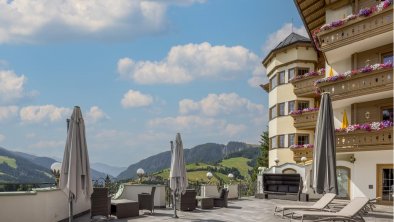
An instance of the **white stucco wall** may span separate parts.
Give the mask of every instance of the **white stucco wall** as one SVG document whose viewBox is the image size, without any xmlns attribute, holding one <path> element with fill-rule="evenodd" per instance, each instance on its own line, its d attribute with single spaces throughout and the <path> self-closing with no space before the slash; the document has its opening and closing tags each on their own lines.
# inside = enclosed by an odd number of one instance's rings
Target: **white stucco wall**
<svg viewBox="0 0 394 222">
<path fill-rule="evenodd" d="M 386 151 L 372 151 L 356 152 L 354 155 L 356 159 L 353 169 L 354 169 L 351 174 L 352 186 L 351 186 L 353 197 L 362 197 L 375 198 L 376 196 L 377 187 L 376 180 L 376 176 L 377 164 L 393 164 L 393 151 L 388 150 Z M 368 185 L 373 185 L 373 189 L 369 189 Z"/>
<path fill-rule="evenodd" d="M 45 190 L 29 192 L 8 192 L 0 193 L 0 221 L 9 222 L 33 221 L 46 222 L 53 222 L 62 220 L 68 217 L 69 214 L 68 199 L 62 191 L 58 189 L 51 189 L 49 190 Z M 74 215 L 84 212 L 90 209 L 90 198 L 81 197 L 74 205 Z"/>
</svg>

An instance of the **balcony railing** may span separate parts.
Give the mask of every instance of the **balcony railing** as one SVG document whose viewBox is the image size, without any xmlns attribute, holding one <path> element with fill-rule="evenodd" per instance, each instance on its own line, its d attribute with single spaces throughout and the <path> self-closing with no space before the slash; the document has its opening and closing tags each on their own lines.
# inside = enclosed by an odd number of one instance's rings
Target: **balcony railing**
<svg viewBox="0 0 394 222">
<path fill-rule="evenodd" d="M 291 148 L 291 149 L 293 152 L 293 158 L 296 163 L 300 163 L 302 162 L 301 159 L 302 157 L 306 157 L 307 159 L 307 161 L 313 159 L 313 148 Z"/>
<path fill-rule="evenodd" d="M 291 81 L 294 87 L 294 92 L 296 96 L 301 97 L 314 97 L 316 94 L 316 92 L 314 84 L 315 81 L 323 77 L 325 77 L 321 75 L 317 76 L 311 76 L 300 79 L 295 79 Z"/>
<path fill-rule="evenodd" d="M 336 146 L 337 152 L 365 151 L 380 150 L 388 150 L 393 149 L 393 127 L 389 127 L 378 131 L 365 131 L 359 130 L 351 132 L 345 133 L 347 132 L 336 132 Z"/>
<path fill-rule="evenodd" d="M 358 18 L 352 21 L 347 22 L 347 23 L 340 27 L 318 33 L 317 35 L 321 50 L 324 52 L 358 41 L 378 35 L 383 33 L 388 32 L 393 30 L 393 6 L 389 6 L 388 8 L 380 12 L 373 14 L 368 17 Z"/>
<path fill-rule="evenodd" d="M 295 115 L 290 115 L 293 117 L 294 121 L 294 127 L 298 129 L 311 129 L 315 128 L 318 115 L 318 111 L 314 111 L 312 112 L 306 112 L 301 114 Z"/>
<path fill-rule="evenodd" d="M 384 69 L 373 71 L 369 73 L 358 74 L 346 79 L 343 79 L 331 82 L 325 82 L 317 84 L 317 86 L 321 92 L 330 92 L 332 101 L 337 100 L 358 96 L 367 95 L 373 93 L 388 91 L 393 90 L 393 72 L 392 68 L 388 69 Z"/>
</svg>

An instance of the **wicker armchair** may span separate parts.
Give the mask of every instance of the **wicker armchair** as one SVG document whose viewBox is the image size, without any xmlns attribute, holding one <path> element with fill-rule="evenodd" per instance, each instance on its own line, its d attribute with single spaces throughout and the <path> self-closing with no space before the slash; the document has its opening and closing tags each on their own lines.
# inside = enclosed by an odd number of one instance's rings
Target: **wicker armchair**
<svg viewBox="0 0 394 222">
<path fill-rule="evenodd" d="M 111 206 L 111 197 L 110 197 L 108 192 L 108 188 L 93 188 L 93 192 L 91 196 L 91 218 L 98 215 L 103 216 L 109 218 Z"/>
<path fill-rule="evenodd" d="M 193 189 L 187 189 L 185 193 L 180 195 L 179 201 L 177 201 L 177 209 L 181 210 L 182 211 L 192 211 L 196 209 L 196 198 L 197 192 Z"/>
<path fill-rule="evenodd" d="M 146 209 L 151 211 L 151 214 L 153 214 L 154 210 L 154 196 L 156 188 L 157 187 L 152 187 L 150 195 L 149 193 L 144 193 L 138 194 L 139 209 L 142 210 L 142 209 Z"/>
<path fill-rule="evenodd" d="M 228 205 L 228 196 L 229 190 L 227 189 L 222 189 L 220 193 L 220 197 L 218 198 L 214 198 L 214 207 L 226 207 L 227 209 Z"/>
</svg>

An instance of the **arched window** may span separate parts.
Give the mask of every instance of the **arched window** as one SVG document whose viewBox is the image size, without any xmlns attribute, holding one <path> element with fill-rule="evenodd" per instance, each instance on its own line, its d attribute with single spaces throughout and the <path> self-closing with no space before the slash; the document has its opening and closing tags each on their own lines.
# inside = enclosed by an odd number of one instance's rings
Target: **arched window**
<svg viewBox="0 0 394 222">
<path fill-rule="evenodd" d="M 287 168 L 281 171 L 283 172 L 281 173 L 286 174 L 296 174 L 297 172 L 297 171 L 291 168 Z"/>
</svg>

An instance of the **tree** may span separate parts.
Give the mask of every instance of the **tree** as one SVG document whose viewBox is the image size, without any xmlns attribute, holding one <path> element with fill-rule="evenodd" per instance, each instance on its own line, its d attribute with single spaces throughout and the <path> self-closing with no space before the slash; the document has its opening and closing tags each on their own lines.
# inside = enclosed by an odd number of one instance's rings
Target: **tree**
<svg viewBox="0 0 394 222">
<path fill-rule="evenodd" d="M 256 181 L 259 167 L 268 167 L 268 158 L 269 150 L 269 146 L 268 127 L 267 130 L 262 133 L 260 143 L 260 155 L 257 159 L 256 165 L 255 165 L 253 169 L 252 180 L 255 181 Z"/>
</svg>

